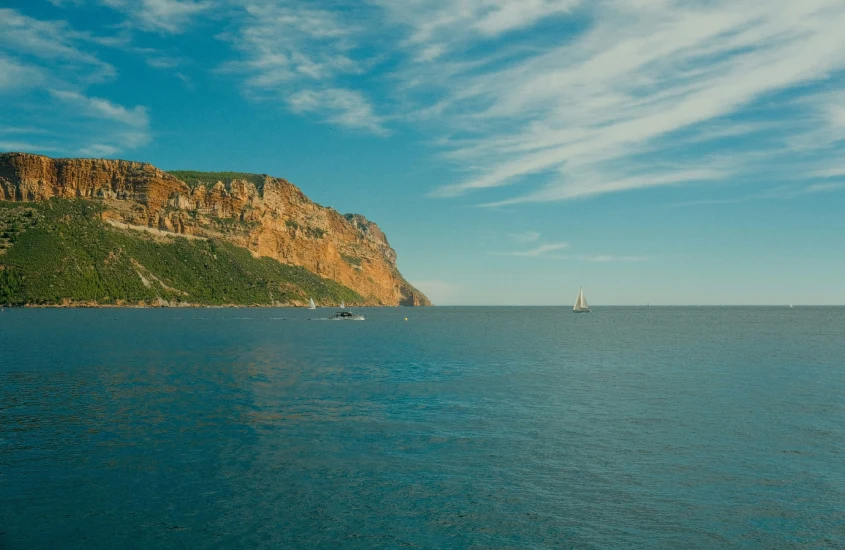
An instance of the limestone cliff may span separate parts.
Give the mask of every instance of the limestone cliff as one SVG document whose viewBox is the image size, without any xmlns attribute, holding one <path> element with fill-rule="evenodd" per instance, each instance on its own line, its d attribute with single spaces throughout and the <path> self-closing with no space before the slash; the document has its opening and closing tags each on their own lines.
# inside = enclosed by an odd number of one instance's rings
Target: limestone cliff
<svg viewBox="0 0 845 550">
<path fill-rule="evenodd" d="M 377 225 L 358 214 L 341 215 L 333 209 L 320 206 L 309 199 L 295 186 L 284 179 L 265 176 L 253 176 L 192 185 L 149 164 L 119 160 L 95 159 L 57 159 L 25 153 L 0 153 L 0 200 L 19 202 L 42 201 L 54 197 L 90 199 L 104 205 L 103 219 L 121 227 L 145 227 L 175 234 L 221 239 L 246 248 L 256 256 L 266 256 L 287 264 L 301 266 L 314 273 L 341 283 L 364 297 L 367 305 L 430 305 L 429 300 L 402 277 L 396 266 L 396 254 Z"/>
</svg>

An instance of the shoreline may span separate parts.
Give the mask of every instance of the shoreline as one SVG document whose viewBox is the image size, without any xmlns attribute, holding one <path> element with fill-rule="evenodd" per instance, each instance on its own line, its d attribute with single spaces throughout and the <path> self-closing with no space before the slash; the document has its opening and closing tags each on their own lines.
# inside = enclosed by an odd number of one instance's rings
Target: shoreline
<svg viewBox="0 0 845 550">
<path fill-rule="evenodd" d="M 246 308 L 255 309 L 268 308 L 308 309 L 308 305 L 282 304 L 227 304 L 217 305 L 182 303 L 177 305 L 125 304 L 36 304 L 14 305 L 1 305 L 5 309 L 223 309 Z M 358 308 L 365 307 L 370 308 L 429 307 L 423 306 L 375 305 L 346 304 L 346 309 L 354 307 Z M 339 309 L 340 305 L 319 306 L 317 309 Z"/>
</svg>

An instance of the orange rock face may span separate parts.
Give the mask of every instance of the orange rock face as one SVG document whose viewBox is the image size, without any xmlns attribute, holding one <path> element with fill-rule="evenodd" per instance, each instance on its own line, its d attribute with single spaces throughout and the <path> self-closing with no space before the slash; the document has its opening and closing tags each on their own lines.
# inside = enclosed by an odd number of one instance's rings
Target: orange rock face
<svg viewBox="0 0 845 550">
<path fill-rule="evenodd" d="M 150 227 L 174 233 L 224 239 L 250 250 L 254 255 L 271 257 L 284 263 L 302 266 L 315 273 L 343 284 L 365 297 L 365 305 L 431 305 L 428 299 L 402 277 L 396 266 L 396 254 L 377 225 L 360 215 L 342 215 L 333 209 L 323 207 L 311 201 L 294 185 L 283 179 L 266 176 L 261 186 L 243 180 L 221 181 L 213 185 L 191 188 L 183 181 L 146 163 L 101 159 L 58 159 L 23 153 L 0 153 L 0 200 L 19 202 L 47 200 L 54 197 L 95 199 L 105 206 L 104 218 L 130 224 Z"/>
</svg>

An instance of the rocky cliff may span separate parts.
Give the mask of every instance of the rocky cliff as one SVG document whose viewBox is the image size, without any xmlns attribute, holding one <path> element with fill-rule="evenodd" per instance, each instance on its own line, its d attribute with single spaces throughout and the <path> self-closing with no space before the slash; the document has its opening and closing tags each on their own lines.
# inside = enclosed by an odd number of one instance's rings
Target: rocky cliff
<svg viewBox="0 0 845 550">
<path fill-rule="evenodd" d="M 320 206 L 309 199 L 295 186 L 284 179 L 253 175 L 219 179 L 205 177 L 188 184 L 182 179 L 146 163 L 101 159 L 58 159 L 23 153 L 0 153 L 0 200 L 15 202 L 43 201 L 55 197 L 88 199 L 102 205 L 100 217 L 114 226 L 127 229 L 153 229 L 163 233 L 223 240 L 247 249 L 256 257 L 269 257 L 283 263 L 302 267 L 320 276 L 336 281 L 360 294 L 368 305 L 430 305 L 429 300 L 402 277 L 396 266 L 396 254 L 377 225 L 358 214 L 342 215 L 333 209 Z"/>
</svg>

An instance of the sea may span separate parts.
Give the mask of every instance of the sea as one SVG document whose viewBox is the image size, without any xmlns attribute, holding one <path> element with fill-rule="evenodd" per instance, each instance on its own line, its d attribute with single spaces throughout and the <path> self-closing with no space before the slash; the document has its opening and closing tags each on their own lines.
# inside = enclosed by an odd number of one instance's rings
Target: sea
<svg viewBox="0 0 845 550">
<path fill-rule="evenodd" d="M 0 548 L 800 548 L 845 548 L 845 307 L 594 307 L 592 314 L 573 314 L 570 307 L 360 308 L 367 321 L 325 322 L 332 309 L 6 309 L 0 313 Z"/>
</svg>

